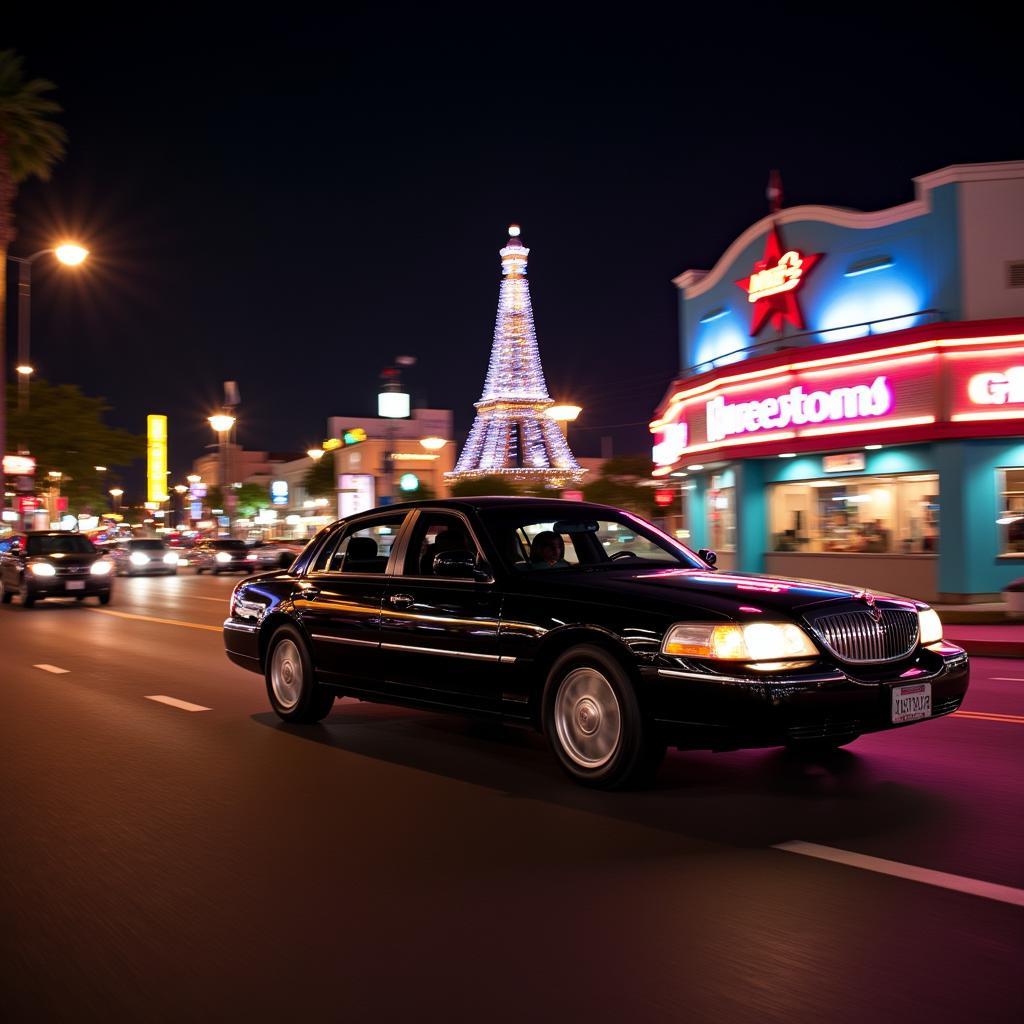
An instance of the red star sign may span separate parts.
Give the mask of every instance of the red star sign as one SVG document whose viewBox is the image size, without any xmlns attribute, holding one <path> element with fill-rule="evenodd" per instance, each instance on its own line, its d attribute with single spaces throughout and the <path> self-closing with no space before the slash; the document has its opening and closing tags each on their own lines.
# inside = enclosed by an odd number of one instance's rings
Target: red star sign
<svg viewBox="0 0 1024 1024">
<path fill-rule="evenodd" d="M 755 337 L 769 319 L 776 330 L 781 330 L 786 320 L 799 330 L 805 326 L 795 292 L 823 254 L 805 255 L 796 250 L 784 250 L 777 229 L 773 226 L 768 235 L 763 258 L 757 262 L 751 275 L 735 283 L 748 294 L 748 299 L 754 306 L 750 335 Z"/>
</svg>

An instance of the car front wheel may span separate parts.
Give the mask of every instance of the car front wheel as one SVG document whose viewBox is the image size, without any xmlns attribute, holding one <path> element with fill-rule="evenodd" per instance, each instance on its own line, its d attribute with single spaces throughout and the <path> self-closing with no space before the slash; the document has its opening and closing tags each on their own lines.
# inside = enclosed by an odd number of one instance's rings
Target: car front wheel
<svg viewBox="0 0 1024 1024">
<path fill-rule="evenodd" d="M 265 674 L 269 700 L 275 713 L 285 722 L 308 723 L 321 721 L 330 711 L 335 699 L 333 692 L 317 682 L 306 643 L 296 628 L 285 624 L 272 635 L 267 657 Z"/>
<path fill-rule="evenodd" d="M 0 579 L 0 603 L 6 604 L 11 602 L 12 597 L 12 593 L 5 585 L 2 579 Z"/>
<path fill-rule="evenodd" d="M 582 645 L 567 651 L 556 660 L 548 676 L 543 697 L 544 732 L 556 756 L 567 773 L 579 783 L 597 788 L 612 789 L 645 784 L 652 779 L 664 757 L 665 746 L 642 715 L 633 684 L 623 666 L 612 654 L 597 646 Z"/>
</svg>

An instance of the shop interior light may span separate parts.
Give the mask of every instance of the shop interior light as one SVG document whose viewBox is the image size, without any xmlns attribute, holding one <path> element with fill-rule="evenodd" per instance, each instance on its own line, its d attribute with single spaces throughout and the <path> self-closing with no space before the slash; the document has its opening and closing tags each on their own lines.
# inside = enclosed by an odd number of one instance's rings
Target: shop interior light
<svg viewBox="0 0 1024 1024">
<path fill-rule="evenodd" d="M 704 464 L 692 464 L 687 466 L 687 470 L 695 472 L 700 471 L 704 469 Z"/>
<path fill-rule="evenodd" d="M 881 450 L 884 446 L 878 444 L 865 445 L 865 450 Z"/>
<path fill-rule="evenodd" d="M 796 457 L 796 453 L 792 452 L 785 453 L 781 453 L 777 456 L 781 459 L 788 459 Z"/>
</svg>

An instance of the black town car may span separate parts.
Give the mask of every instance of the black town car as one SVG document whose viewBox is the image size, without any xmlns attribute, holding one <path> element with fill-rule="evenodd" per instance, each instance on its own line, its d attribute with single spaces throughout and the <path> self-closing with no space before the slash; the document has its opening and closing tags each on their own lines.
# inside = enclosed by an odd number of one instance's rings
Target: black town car
<svg viewBox="0 0 1024 1024">
<path fill-rule="evenodd" d="M 288 570 L 248 578 L 235 587 L 223 630 L 228 658 L 264 676 L 272 709 L 286 722 L 322 720 L 340 694 L 375 701 L 480 714 L 540 727 L 565 770 L 579 782 L 608 788 L 641 782 L 656 770 L 667 747 L 721 750 L 776 745 L 811 752 L 833 749 L 862 735 L 948 714 L 958 708 L 968 688 L 968 658 L 961 649 L 943 641 L 939 616 L 921 602 L 823 583 L 715 570 L 711 552 L 699 556 L 630 512 L 592 504 L 522 498 L 467 498 L 384 507 L 352 517 L 322 530 Z"/>
<path fill-rule="evenodd" d="M 83 535 L 66 531 L 38 531 L 12 535 L 0 544 L 0 602 L 9 603 L 14 595 L 20 595 L 21 604 L 27 608 L 43 598 L 62 597 L 75 598 L 80 601 L 90 596 L 96 596 L 101 604 L 108 604 L 111 595 L 113 563 Z"/>
</svg>

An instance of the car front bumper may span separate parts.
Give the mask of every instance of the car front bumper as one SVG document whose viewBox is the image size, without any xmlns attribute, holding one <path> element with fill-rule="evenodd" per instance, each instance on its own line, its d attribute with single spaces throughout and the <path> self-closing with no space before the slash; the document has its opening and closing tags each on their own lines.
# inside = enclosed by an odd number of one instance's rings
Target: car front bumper
<svg viewBox="0 0 1024 1024">
<path fill-rule="evenodd" d="M 809 672 L 763 677 L 752 674 L 710 674 L 704 667 L 666 664 L 668 660 L 641 668 L 647 707 L 656 727 L 670 744 L 684 748 L 723 750 L 776 745 L 802 741 L 839 741 L 865 733 L 904 727 L 949 714 L 959 709 L 969 685 L 969 666 L 966 652 L 947 643 L 938 651 L 921 651 L 909 662 L 902 662 L 886 674 L 858 674 L 835 665 Z M 911 722 L 894 725 L 891 713 L 893 687 L 926 682 L 931 686 L 931 716 Z"/>
<path fill-rule="evenodd" d="M 73 597 L 94 596 L 110 593 L 112 585 L 110 576 L 100 576 L 96 577 L 83 575 L 75 578 L 50 577 L 36 578 L 27 578 L 23 584 L 26 594 L 34 599 L 61 597 Z M 76 584 L 85 584 L 81 587 L 73 586 Z"/>
</svg>

